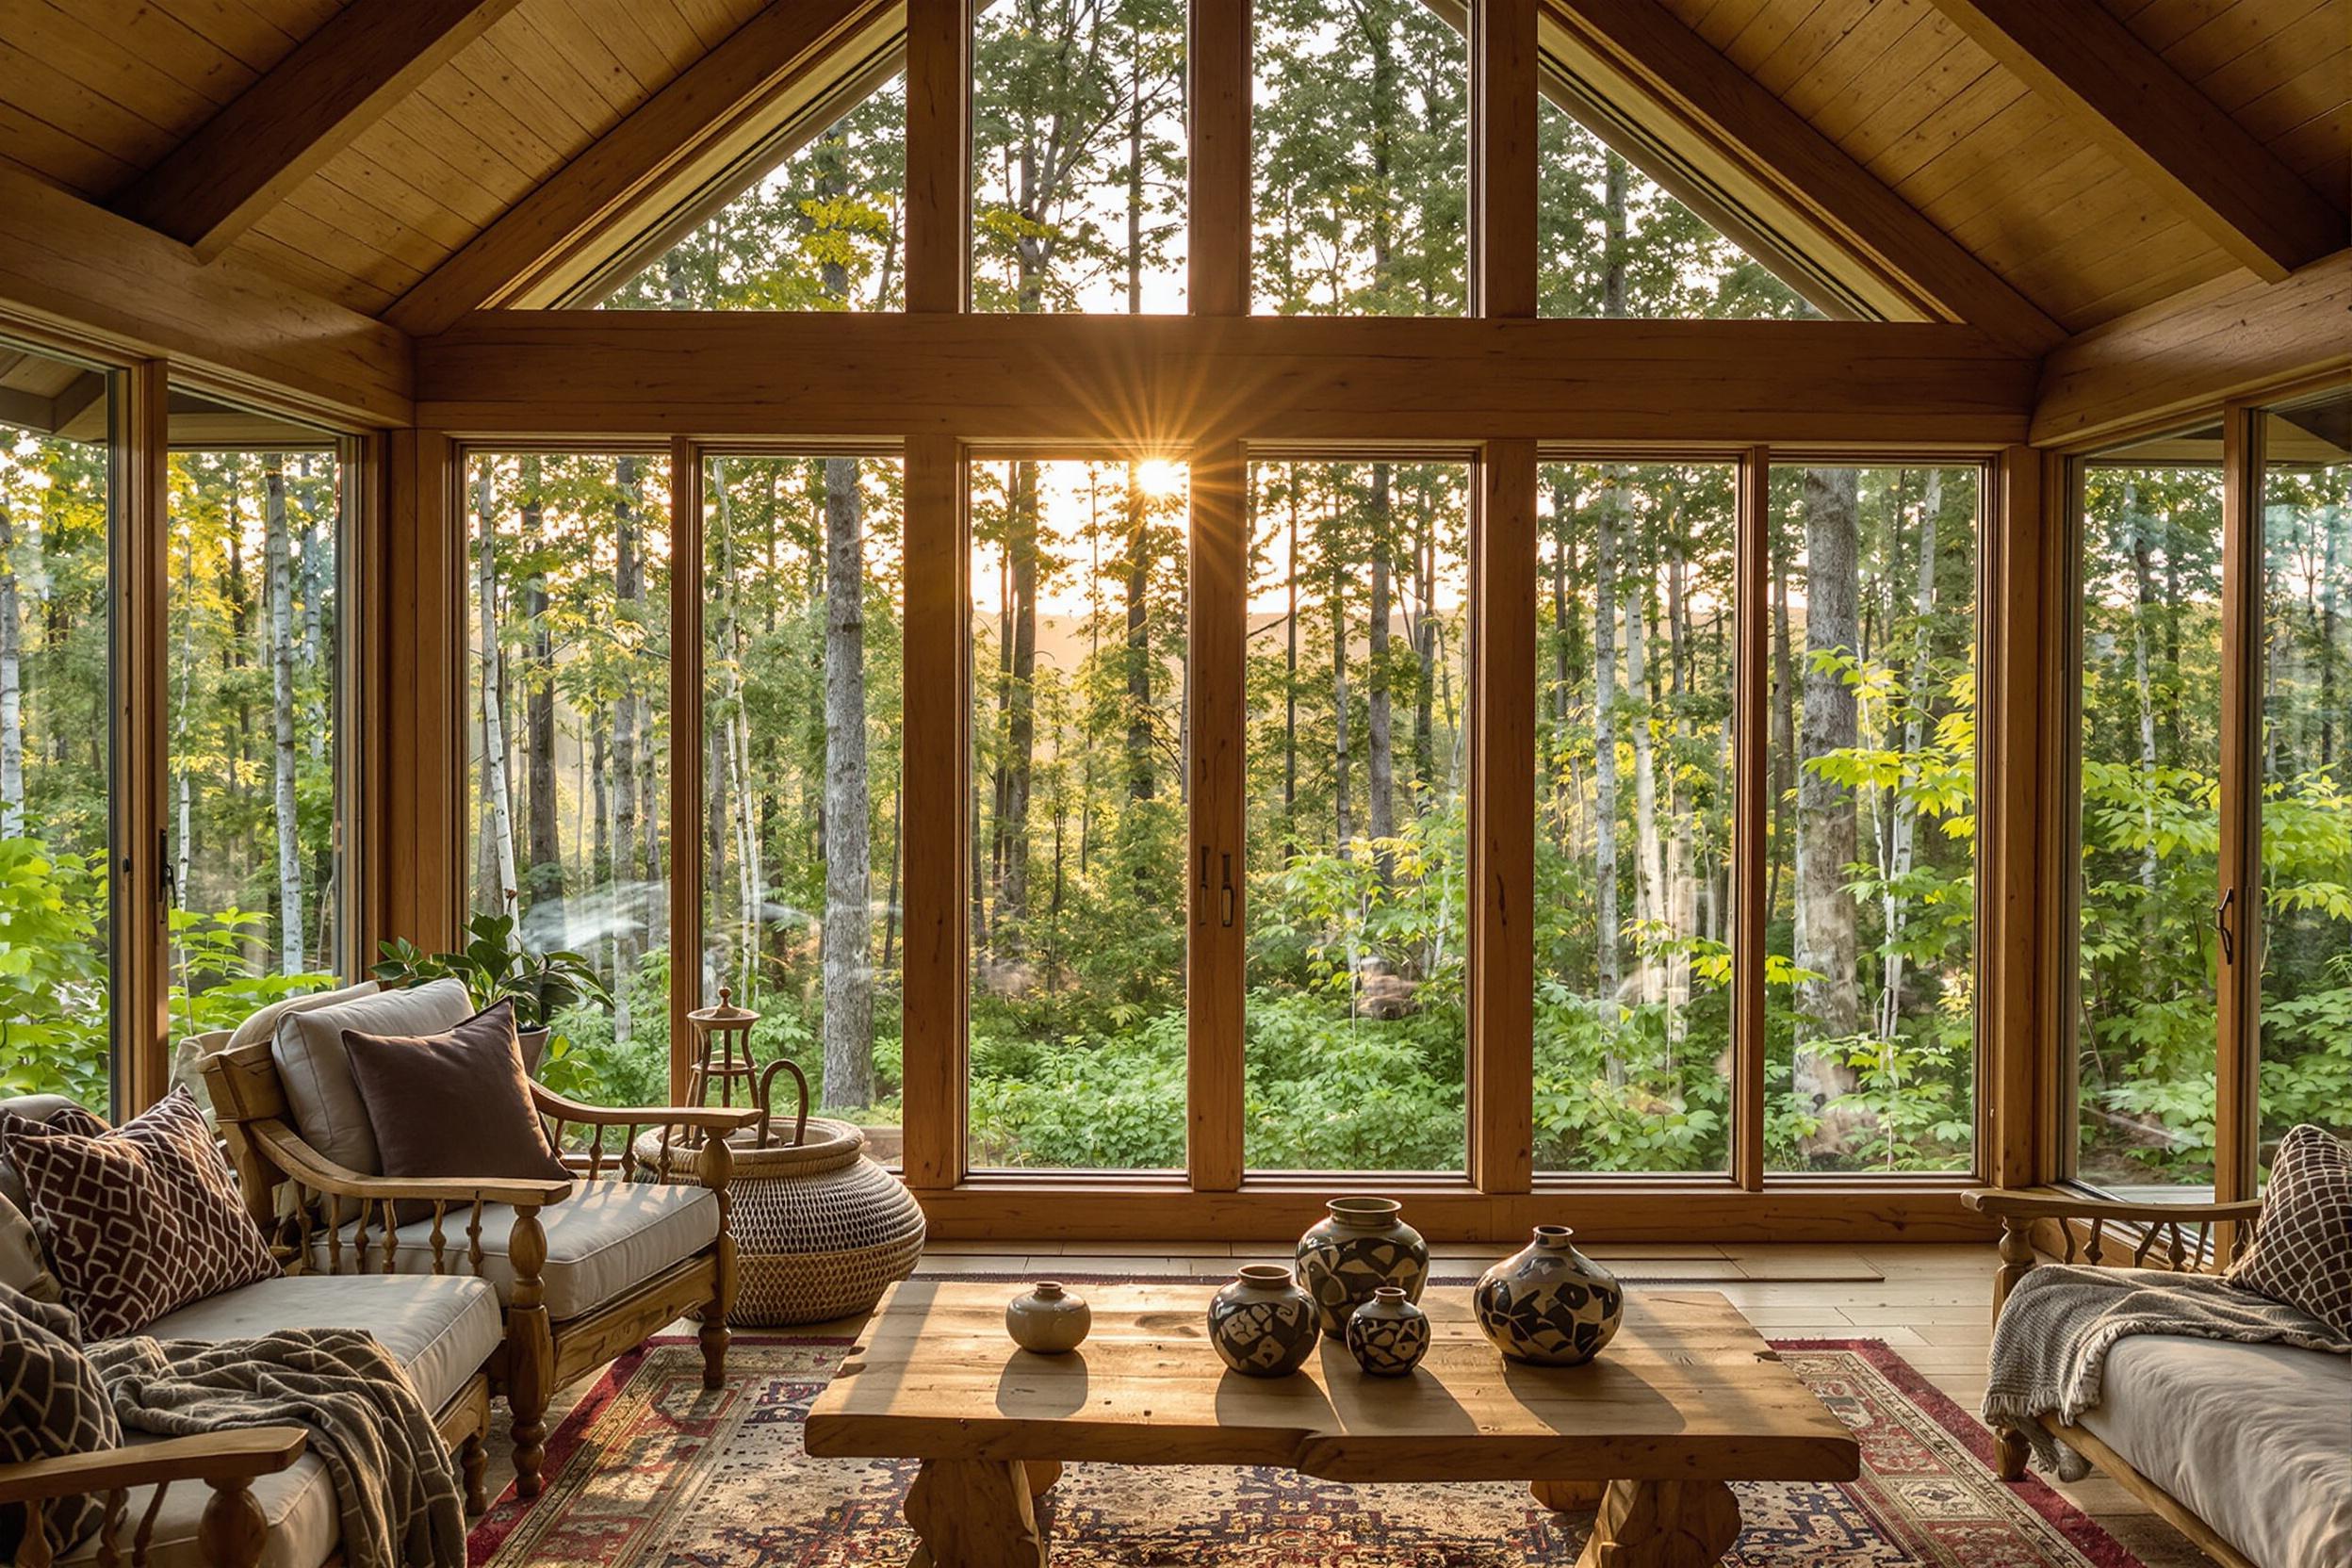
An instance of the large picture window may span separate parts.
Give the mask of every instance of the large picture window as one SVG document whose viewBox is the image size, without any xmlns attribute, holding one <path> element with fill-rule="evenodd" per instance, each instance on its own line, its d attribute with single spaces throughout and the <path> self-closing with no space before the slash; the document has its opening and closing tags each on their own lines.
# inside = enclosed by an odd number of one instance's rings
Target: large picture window
<svg viewBox="0 0 2352 1568">
<path fill-rule="evenodd" d="M 1169 462 L 1116 463 L 1006 461 L 972 466 L 972 711 L 970 1165 L 1119 1169 L 1181 1168 L 1185 1160 L 1184 808 L 1186 470 Z"/>
<path fill-rule="evenodd" d="M 1542 469 L 1536 754 L 1534 1109 L 1537 1168 L 1548 1171 L 1726 1171 L 1730 1150 L 1731 948 L 1733 881 L 1732 698 L 1736 677 L 1734 465 L 1553 464 Z"/>
<path fill-rule="evenodd" d="M 344 747 L 339 679 L 346 629 L 342 611 L 340 539 L 345 499 L 343 453 L 331 434 L 189 393 L 176 393 L 168 468 L 170 494 L 165 711 L 169 749 L 166 808 L 173 901 L 167 932 L 175 1034 L 233 1027 L 272 999 L 334 986 L 345 970 L 350 901 L 342 852 Z"/>
<path fill-rule="evenodd" d="M 1254 1169 L 1462 1170 L 1466 1160 L 1464 898 L 1469 466 L 1453 462 L 1271 462 L 1256 466 L 1246 693 L 1250 729 L 1247 849 L 1250 868 L 1244 1153 Z"/>
<path fill-rule="evenodd" d="M 2265 1171 L 2278 1138 L 2297 1122 L 2313 1122 L 2352 1137 L 2352 391 L 2338 391 L 2261 415 L 2264 676 L 2260 823 L 2262 901 L 2258 1164 Z"/>
<path fill-rule="evenodd" d="M 2222 478 L 2217 429 L 2102 455 L 2083 465 L 2081 485 L 2079 999 L 2075 1021 L 2076 1175 L 2110 1190 L 2181 1186 L 2209 1191 L 2214 1181 L 2218 858 L 2222 702 Z"/>
<path fill-rule="evenodd" d="M 111 718 L 115 510 L 110 377 L 94 368 L 0 344 L 0 386 L 13 395 L 0 404 L 0 1093 L 57 1092 L 101 1108 L 109 1102 L 114 1070 L 113 876 L 115 734 Z"/>
<path fill-rule="evenodd" d="M 468 543 L 470 802 L 466 866 L 470 912 L 512 919 L 530 946 L 581 954 L 612 993 L 611 1005 L 580 1004 L 548 1021 L 559 1039 L 543 1075 L 566 1093 L 640 1105 L 667 1102 L 669 1072 L 669 482 L 666 454 L 480 451 L 468 456 L 464 478 Z"/>
<path fill-rule="evenodd" d="M 1972 1167 L 1975 1094 L 1978 471 L 1974 467 L 1774 467 L 1767 554 L 1770 680 L 1767 850 L 1767 1164 L 1781 1170 L 1968 1170 Z"/>
</svg>

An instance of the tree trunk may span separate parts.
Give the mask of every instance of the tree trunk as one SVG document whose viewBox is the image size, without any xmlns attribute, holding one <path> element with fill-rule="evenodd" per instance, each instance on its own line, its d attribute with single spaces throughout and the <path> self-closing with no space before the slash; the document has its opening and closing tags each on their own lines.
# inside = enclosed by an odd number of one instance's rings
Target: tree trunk
<svg viewBox="0 0 2352 1568">
<path fill-rule="evenodd" d="M 16 539 L 13 515 L 4 498 L 0 498 L 0 838 L 21 838 L 24 831 L 24 733 L 23 718 L 21 605 L 15 558 Z"/>
<path fill-rule="evenodd" d="M 1853 792 L 1812 764 L 1857 744 L 1856 695 L 1838 672 L 1815 667 L 1822 655 L 1855 655 L 1859 564 L 1857 474 L 1853 468 L 1805 469 L 1803 482 L 1806 530 L 1806 667 L 1804 677 L 1797 793 L 1795 965 L 1820 977 L 1800 982 L 1793 1092 L 1820 1117 L 1820 1126 L 1800 1144 L 1814 1160 L 1829 1161 L 1845 1152 L 1855 1116 L 1828 1108 L 1856 1082 L 1837 1043 L 1851 1038 L 1859 1027 L 1857 926 L 1854 902 L 1847 891 L 1848 869 L 1858 854 L 1856 805 Z"/>
<path fill-rule="evenodd" d="M 1393 874 L 1394 854 L 1385 846 L 1395 834 L 1393 720 L 1390 672 L 1390 624 L 1392 613 L 1392 503 L 1390 465 L 1376 462 L 1372 466 L 1370 506 L 1370 599 L 1367 632 L 1367 672 L 1366 780 L 1368 834 L 1374 841 L 1374 863 L 1379 880 L 1385 886 Z"/>
<path fill-rule="evenodd" d="M 1622 983 L 1618 855 L 1616 719 L 1616 571 L 1617 530 L 1614 505 L 1605 494 L 1594 510 L 1596 528 L 1593 664 L 1594 676 L 1593 724 L 1595 756 L 1594 863 L 1597 988 L 1606 1020 L 1613 1021 Z M 1610 1060 L 1613 1072 L 1622 1069 L 1612 1051 Z"/>
<path fill-rule="evenodd" d="M 1653 923 L 1665 920 L 1663 855 L 1658 825 L 1652 717 L 1656 710 L 1649 667 L 1649 565 L 1646 549 L 1638 557 L 1625 608 L 1627 689 L 1639 710 L 1627 716 L 1634 765 L 1636 828 L 1637 921 Z M 1655 1004 L 1664 998 L 1664 975 L 1645 943 L 1640 961 L 1641 996 L 1645 1004 Z M 1608 486 L 1603 505 L 1622 508 L 1624 476 Z"/>
<path fill-rule="evenodd" d="M 1125 657 L 1129 710 L 1126 735 L 1131 799 L 1152 799 L 1157 791 L 1152 752 L 1151 710 L 1152 689 L 1147 595 L 1149 582 L 1148 510 L 1136 462 L 1127 464 L 1126 499 L 1128 531 L 1125 591 Z"/>
<path fill-rule="evenodd" d="M 277 858 L 280 973 L 290 975 L 303 972 L 306 956 L 299 815 L 296 787 L 297 750 L 294 696 L 295 622 L 291 552 L 282 455 L 272 453 L 264 457 L 266 579 L 268 645 L 272 685 L 274 814 Z"/>
<path fill-rule="evenodd" d="M 865 1106 L 874 1099 L 870 912 L 871 832 L 864 662 L 862 518 L 857 459 L 834 458 L 825 461 L 826 577 L 825 691 L 825 860 L 826 915 L 822 939 L 824 1103 L 841 1107 Z"/>
<path fill-rule="evenodd" d="M 1928 688 L 1932 671 L 1932 619 L 1935 613 L 1939 514 L 1942 501 L 1941 471 L 1931 467 L 1927 473 L 1922 498 L 1914 601 L 1915 641 L 1906 681 L 1902 746 L 1905 780 L 1914 776 L 1925 739 L 1932 694 Z M 1883 967 L 1879 1027 L 1881 1038 L 1892 1041 L 1901 1021 L 1905 962 L 1902 948 L 1907 928 L 1909 896 L 1900 890 L 1914 867 L 1917 826 L 1917 803 L 1899 781 L 1892 808 L 1889 887 L 1881 906 L 1886 950 Z"/>
<path fill-rule="evenodd" d="M 498 531 L 488 464 L 484 464 L 477 482 L 477 509 L 481 529 L 477 563 L 480 631 L 482 651 L 482 707 L 484 783 L 490 809 L 489 832 L 497 887 L 492 891 L 500 909 L 518 889 L 508 772 L 509 756 L 502 707 L 504 681 L 503 654 L 499 639 L 498 608 Z"/>
<path fill-rule="evenodd" d="M 555 657 L 546 574 L 535 569 L 524 583 L 523 609 L 529 631 L 530 662 L 524 692 L 526 762 L 527 864 L 523 871 L 524 910 L 551 945 L 567 946 L 564 908 L 564 876 L 561 847 L 556 769 Z M 522 485 L 521 529 L 524 539 L 538 542 L 543 536 L 542 466 L 540 457 L 527 453 L 521 461 Z"/>
</svg>

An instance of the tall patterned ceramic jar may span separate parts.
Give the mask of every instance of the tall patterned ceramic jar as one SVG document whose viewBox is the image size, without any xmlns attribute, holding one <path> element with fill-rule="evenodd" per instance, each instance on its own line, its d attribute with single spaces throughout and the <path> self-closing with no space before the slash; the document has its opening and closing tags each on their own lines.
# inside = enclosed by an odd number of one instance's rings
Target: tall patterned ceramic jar
<svg viewBox="0 0 2352 1568">
<path fill-rule="evenodd" d="M 1315 1301 L 1322 1332 L 1344 1336 L 1348 1318 L 1382 1285 L 1402 1289 L 1408 1301 L 1418 1302 L 1428 1278 L 1429 1250 L 1419 1233 L 1400 1219 L 1400 1202 L 1378 1197 L 1347 1197 L 1329 1200 L 1328 1217 L 1302 1235 L 1296 1249 L 1298 1282 Z"/>
<path fill-rule="evenodd" d="M 1576 1365 L 1592 1360 L 1613 1337 L 1622 1320 L 1625 1295 L 1615 1277 L 1571 1246 L 1573 1232 L 1564 1226 L 1538 1226 L 1528 1247 L 1487 1270 L 1477 1284 L 1473 1299 L 1478 1326 L 1508 1359 L 1542 1365 Z"/>
<path fill-rule="evenodd" d="M 1278 1265 L 1249 1265 L 1239 1269 L 1237 1278 L 1214 1296 L 1208 1313 L 1208 1337 L 1219 1356 L 1234 1371 L 1252 1377 L 1280 1378 L 1299 1369 L 1320 1338 L 1314 1302 L 1296 1283 L 1289 1269 Z"/>
</svg>

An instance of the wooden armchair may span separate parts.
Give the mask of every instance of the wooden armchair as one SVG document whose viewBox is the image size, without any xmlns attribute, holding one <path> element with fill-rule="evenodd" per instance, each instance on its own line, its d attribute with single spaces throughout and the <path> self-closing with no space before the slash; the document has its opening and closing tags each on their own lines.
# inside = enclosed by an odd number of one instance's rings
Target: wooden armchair
<svg viewBox="0 0 2352 1568">
<path fill-rule="evenodd" d="M 541 1490 L 547 1404 L 555 1389 L 612 1359 L 691 1310 L 699 1309 L 706 1387 L 720 1385 L 729 1336 L 726 1324 L 736 1292 L 735 1250 L 728 1224 L 732 1160 L 726 1135 L 758 1119 L 756 1107 L 610 1109 L 579 1104 L 533 1085 L 536 1108 L 576 1180 L 385 1178 L 351 1170 L 323 1157 L 299 1132 L 267 1040 L 209 1056 L 202 1069 L 249 1206 L 291 1271 L 472 1274 L 498 1287 L 505 1315 L 505 1341 L 489 1364 L 492 1385 L 511 1408 L 518 1495 L 530 1498 Z M 665 1222 L 657 1195 L 679 1190 L 641 1185 L 633 1141 L 648 1130 L 660 1130 L 662 1148 L 692 1149 L 698 1184 L 716 1199 L 716 1234 L 637 1278 L 598 1283 L 588 1277 L 629 1250 L 614 1244 Z M 607 1154 L 606 1129 L 620 1130 L 619 1149 Z"/>
<path fill-rule="evenodd" d="M 49 1568 L 53 1559 L 43 1520 L 46 1503 L 97 1494 L 105 1498 L 105 1515 L 97 1538 L 94 1560 L 105 1568 L 122 1564 L 144 1568 L 165 1492 L 176 1482 L 201 1483 L 213 1489 L 200 1525 L 199 1541 L 208 1568 L 253 1568 L 262 1560 L 268 1524 L 249 1487 L 256 1478 L 286 1470 L 301 1458 L 307 1445 L 307 1432 L 297 1427 L 277 1426 L 226 1430 L 0 1466 L 0 1505 L 24 1505 L 27 1514 L 25 1533 L 15 1559 L 17 1568 Z M 133 1488 L 155 1488 L 126 1545 L 122 1538 Z"/>
<path fill-rule="evenodd" d="M 2261 1214 L 2260 1200 L 2194 1203 L 2125 1201 L 2052 1190 L 2024 1191 L 1987 1189 L 1963 1194 L 1967 1206 L 2000 1220 L 2001 1229 L 1992 1306 L 1996 1321 L 2010 1294 L 2047 1250 L 2060 1262 L 2100 1266 L 2152 1268 L 2183 1273 L 2224 1271 L 2233 1261 Z M 2042 1426 L 2097 1464 L 2223 1564 L 2249 1568 L 2242 1555 L 2180 1501 L 2144 1477 L 2093 1433 L 2045 1414 Z M 2029 1446 L 2022 1434 L 1996 1431 L 1996 1470 L 2003 1480 L 2019 1480 L 2025 1472 Z"/>
</svg>

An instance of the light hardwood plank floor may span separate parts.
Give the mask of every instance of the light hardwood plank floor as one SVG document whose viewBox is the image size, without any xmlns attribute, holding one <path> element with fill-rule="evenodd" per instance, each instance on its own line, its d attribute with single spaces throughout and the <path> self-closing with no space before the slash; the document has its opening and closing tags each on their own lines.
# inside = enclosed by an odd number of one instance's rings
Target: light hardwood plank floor
<svg viewBox="0 0 2352 1568">
<path fill-rule="evenodd" d="M 1933 1383 L 1971 1413 L 1983 1395 L 1993 1257 L 1991 1247 L 1929 1245 L 1860 1247 L 1693 1245 L 1592 1250 L 1598 1257 L 1622 1261 L 1629 1273 L 1705 1279 L 1708 1288 L 1721 1289 L 1770 1338 L 1874 1338 L 1886 1341 Z M 1280 1250 L 1256 1244 L 1189 1244 L 1148 1253 L 1079 1244 L 1010 1242 L 938 1245 L 927 1253 L 918 1272 L 934 1274 L 1076 1275 L 1222 1278 L 1242 1262 L 1278 1256 Z M 2120 1486 L 2097 1473 L 2061 1491 L 2151 1568 L 2212 1568 L 2210 1560 Z M 1441 1276 L 1469 1275 L 1512 1249 L 1437 1248 L 1435 1270 Z M 508 1435 L 501 1407 L 492 1439 L 492 1484 L 510 1478 Z M 595 1373 L 557 1394 L 548 1415 L 551 1428 L 594 1383 Z M 794 1331 L 856 1333 L 861 1319 Z"/>
</svg>

